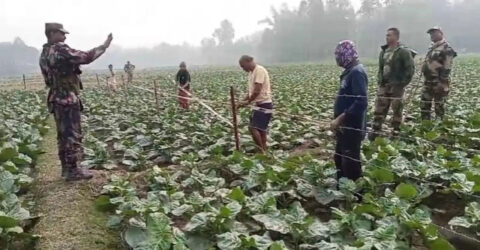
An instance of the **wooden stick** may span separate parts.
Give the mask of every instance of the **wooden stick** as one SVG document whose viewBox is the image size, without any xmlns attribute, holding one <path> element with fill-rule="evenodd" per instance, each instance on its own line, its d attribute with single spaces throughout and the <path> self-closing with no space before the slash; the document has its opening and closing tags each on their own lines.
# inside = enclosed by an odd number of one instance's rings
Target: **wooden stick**
<svg viewBox="0 0 480 250">
<path fill-rule="evenodd" d="M 156 80 L 153 81 L 154 85 L 154 91 L 156 106 L 157 111 L 158 115 L 160 113 L 159 104 L 158 93 L 158 89 Z"/>
<path fill-rule="evenodd" d="M 124 76 L 122 73 L 122 82 L 124 87 L 125 95 L 126 103 L 128 106 L 129 102 L 129 98 L 128 94 L 129 96 L 127 85 L 125 83 Z"/>
<path fill-rule="evenodd" d="M 176 98 L 180 98 L 197 102 L 204 107 L 209 111 L 216 116 L 222 121 L 232 127 L 233 127 L 233 124 L 227 119 L 222 116 L 212 108 L 206 104 L 201 100 L 195 97 L 191 97 L 193 96 L 187 91 L 180 87 L 177 87 L 180 89 L 186 92 L 190 97 L 185 97 L 177 95 L 172 95 L 167 93 L 163 93 L 163 95 L 168 96 L 174 97 Z M 132 86 L 132 87 L 137 89 L 152 93 L 153 95 L 154 93 L 154 91 L 137 86 L 133 85 Z"/>
<path fill-rule="evenodd" d="M 235 87 L 231 86 L 230 91 L 231 102 L 233 118 L 233 125 L 235 142 L 235 146 L 237 151 L 241 150 L 240 149 L 239 135 L 238 131 L 237 116 L 236 104 L 235 101 L 234 88 Z"/>
<path fill-rule="evenodd" d="M 26 91 L 26 81 L 25 74 L 23 74 L 23 78 L 24 88 Z"/>
<path fill-rule="evenodd" d="M 99 78 L 97 72 L 96 74 L 96 78 L 98 86 L 100 87 L 100 83 Z"/>
</svg>

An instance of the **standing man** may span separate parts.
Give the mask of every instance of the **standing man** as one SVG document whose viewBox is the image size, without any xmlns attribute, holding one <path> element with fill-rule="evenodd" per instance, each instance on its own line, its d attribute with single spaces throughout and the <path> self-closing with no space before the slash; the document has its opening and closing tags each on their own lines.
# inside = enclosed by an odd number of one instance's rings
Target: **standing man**
<svg viewBox="0 0 480 250">
<path fill-rule="evenodd" d="M 334 107 L 334 119 L 331 124 L 332 130 L 336 132 L 337 143 L 334 158 L 337 171 L 337 178 L 347 178 L 355 181 L 362 176 L 361 159 L 360 160 L 361 144 L 365 137 L 366 121 L 366 116 L 368 105 L 367 93 L 368 91 L 368 77 L 363 66 L 358 59 L 358 54 L 355 45 L 352 41 L 346 40 L 339 43 L 335 51 L 335 56 L 337 65 L 345 69 L 340 77 L 340 87 Z"/>
<path fill-rule="evenodd" d="M 244 107 L 251 104 L 253 105 L 249 128 L 254 141 L 263 154 L 267 151 L 267 140 L 268 126 L 272 117 L 273 107 L 269 74 L 265 68 L 255 63 L 253 57 L 245 55 L 240 58 L 239 63 L 241 68 L 248 73 L 248 95 L 239 103 L 238 107 Z"/>
<path fill-rule="evenodd" d="M 62 24 L 56 23 L 46 23 L 45 27 L 45 31 L 48 41 L 43 47 L 40 59 L 40 67 L 46 84 L 49 89 L 47 100 L 50 112 L 54 114 L 57 128 L 58 146 L 59 156 L 62 167 L 62 175 L 68 181 L 73 181 L 92 178 L 92 174 L 87 170 L 80 166 L 83 154 L 81 123 L 81 112 L 83 108 L 79 95 L 82 88 L 80 65 L 91 63 L 103 54 L 110 45 L 113 38 L 110 33 L 104 44 L 85 52 L 73 49 L 64 43 L 68 32 L 64 29 Z"/>
<path fill-rule="evenodd" d="M 128 60 L 126 65 L 125 63 L 124 70 L 127 74 L 127 83 L 132 83 L 133 77 L 133 73 L 135 69 L 135 65 L 131 64 Z"/>
<path fill-rule="evenodd" d="M 440 27 L 433 27 L 426 32 L 431 36 L 432 46 L 427 53 L 422 70 L 425 80 L 422 96 L 422 108 L 421 112 L 423 120 L 430 120 L 431 116 L 432 100 L 435 104 L 435 108 L 436 118 L 442 119 L 445 113 L 445 102 L 450 90 L 450 75 L 453 65 L 453 59 L 458 55 L 444 38 L 444 34 Z"/>
<path fill-rule="evenodd" d="M 377 95 L 374 114 L 373 131 L 369 138 L 372 140 L 381 132 L 383 124 L 388 113 L 390 106 L 392 106 L 393 114 L 392 121 L 392 125 L 395 135 L 400 130 L 400 126 L 403 120 L 403 100 L 405 88 L 412 80 L 415 70 L 414 57 L 416 53 L 399 42 L 400 32 L 397 28 L 388 28 L 386 36 L 386 40 L 387 44 L 381 47 L 381 52 L 379 58 L 378 81 L 379 85 Z"/>
</svg>

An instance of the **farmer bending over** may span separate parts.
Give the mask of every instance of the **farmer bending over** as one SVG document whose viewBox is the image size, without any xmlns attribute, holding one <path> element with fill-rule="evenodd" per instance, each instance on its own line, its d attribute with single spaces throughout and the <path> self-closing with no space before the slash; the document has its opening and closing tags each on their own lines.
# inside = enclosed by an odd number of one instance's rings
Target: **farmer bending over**
<svg viewBox="0 0 480 250">
<path fill-rule="evenodd" d="M 252 111 L 249 128 L 253 138 L 258 148 L 264 153 L 267 151 L 267 138 L 268 126 L 272 117 L 273 107 L 271 94 L 270 79 L 268 72 L 265 68 L 255 63 L 253 57 L 245 55 L 240 58 L 239 63 L 241 68 L 248 73 L 248 95 L 238 105 L 239 108 L 244 107 L 248 105 L 252 105 Z"/>
</svg>

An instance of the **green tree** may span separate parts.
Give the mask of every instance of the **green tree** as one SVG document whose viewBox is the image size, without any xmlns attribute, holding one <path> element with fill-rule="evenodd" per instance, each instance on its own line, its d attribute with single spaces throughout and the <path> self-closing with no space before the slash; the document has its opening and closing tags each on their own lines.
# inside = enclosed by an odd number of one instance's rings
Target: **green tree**
<svg viewBox="0 0 480 250">
<path fill-rule="evenodd" d="M 217 39 L 218 44 L 221 46 L 231 45 L 233 44 L 233 40 L 235 37 L 235 31 L 232 23 L 228 20 L 223 20 L 220 24 L 220 28 L 215 29 L 212 36 Z"/>
</svg>

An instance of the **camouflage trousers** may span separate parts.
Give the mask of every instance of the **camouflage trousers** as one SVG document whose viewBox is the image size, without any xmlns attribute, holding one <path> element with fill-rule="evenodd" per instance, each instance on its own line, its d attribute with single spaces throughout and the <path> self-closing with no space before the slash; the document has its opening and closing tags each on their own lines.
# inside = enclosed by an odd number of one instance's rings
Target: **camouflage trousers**
<svg viewBox="0 0 480 250">
<path fill-rule="evenodd" d="M 133 73 L 129 72 L 127 74 L 127 83 L 132 83 L 133 77 Z"/>
<path fill-rule="evenodd" d="M 449 82 L 442 83 L 437 81 L 426 81 L 423 89 L 422 96 L 421 113 L 422 119 L 427 120 L 431 119 L 432 106 L 434 102 L 434 108 L 437 118 L 443 118 L 445 111 L 445 105 L 446 99 L 449 93 L 450 86 Z"/>
<path fill-rule="evenodd" d="M 58 152 L 62 167 L 62 174 L 66 174 L 66 171 L 80 167 L 80 162 L 83 158 L 83 154 L 81 122 L 81 102 L 73 105 L 66 105 L 54 104 L 53 110 L 56 123 L 57 131 Z"/>
<path fill-rule="evenodd" d="M 372 125 L 374 131 L 380 131 L 388 113 L 391 105 L 393 113 L 392 122 L 392 127 L 396 130 L 398 130 L 403 120 L 403 111 L 404 105 L 403 100 L 405 89 L 406 88 L 393 86 L 389 84 L 382 85 L 384 86 L 379 86 L 375 105 L 373 127 Z"/>
</svg>

